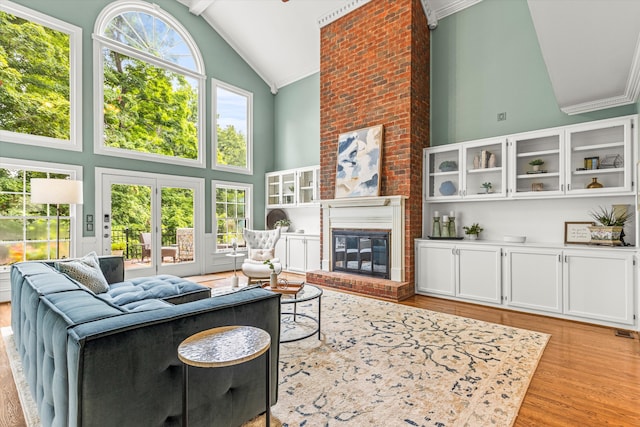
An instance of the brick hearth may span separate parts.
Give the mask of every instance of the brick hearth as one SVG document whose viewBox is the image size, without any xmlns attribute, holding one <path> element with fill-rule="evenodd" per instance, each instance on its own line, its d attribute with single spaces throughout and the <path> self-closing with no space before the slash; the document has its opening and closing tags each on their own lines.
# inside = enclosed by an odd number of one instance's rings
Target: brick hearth
<svg viewBox="0 0 640 427">
<path fill-rule="evenodd" d="M 342 133 L 380 124 L 384 125 L 384 137 L 380 183 L 380 196 L 407 196 L 404 206 L 404 273 L 401 281 L 375 279 L 349 274 L 320 271 L 307 274 L 307 281 L 365 294 L 400 300 L 412 295 L 415 271 L 414 240 L 422 235 L 422 163 L 423 149 L 429 145 L 429 67 L 430 59 L 428 26 L 420 0 L 377 0 L 367 3 L 321 29 L 321 96 L 320 105 L 321 139 L 320 156 L 321 162 L 320 187 L 321 199 L 328 200 L 335 198 L 335 183 L 338 136 Z"/>
<path fill-rule="evenodd" d="M 413 283 L 407 282 L 400 282 L 339 272 L 330 272 L 319 270 L 315 271 L 310 271 L 306 273 L 306 282 L 371 296 L 398 302 L 414 295 L 414 287 Z"/>
</svg>

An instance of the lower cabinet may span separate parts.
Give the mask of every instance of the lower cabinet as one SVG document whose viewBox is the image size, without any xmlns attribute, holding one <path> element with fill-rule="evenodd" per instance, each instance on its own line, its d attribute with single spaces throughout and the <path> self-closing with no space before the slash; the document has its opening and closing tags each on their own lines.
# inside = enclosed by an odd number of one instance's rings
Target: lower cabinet
<svg viewBox="0 0 640 427">
<path fill-rule="evenodd" d="M 320 241 L 319 236 L 298 234 L 286 234 L 281 236 L 276 245 L 276 255 L 281 261 L 284 271 L 303 273 L 307 271 L 320 269 Z"/>
<path fill-rule="evenodd" d="M 471 300 L 499 304 L 502 298 L 501 285 L 501 247 L 481 246 L 470 244 L 446 244 L 419 242 L 416 245 L 416 264 L 417 292 L 421 293 L 445 295 Z"/>
<path fill-rule="evenodd" d="M 634 298 L 635 292 L 634 253 L 624 249 L 608 248 L 571 249 L 517 246 L 498 246 L 494 244 L 440 242 L 418 239 L 416 243 L 416 293 L 421 294 L 449 297 L 482 303 L 501 304 L 513 309 L 613 326 L 633 327 L 637 325 Z"/>
</svg>

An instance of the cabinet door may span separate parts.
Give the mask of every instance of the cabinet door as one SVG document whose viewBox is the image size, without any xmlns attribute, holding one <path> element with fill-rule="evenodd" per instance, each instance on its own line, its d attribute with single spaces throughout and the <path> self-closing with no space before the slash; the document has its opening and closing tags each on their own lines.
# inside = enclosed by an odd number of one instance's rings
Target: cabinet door
<svg viewBox="0 0 640 427">
<path fill-rule="evenodd" d="M 287 237 L 287 270 L 289 271 L 302 273 L 306 271 L 306 242 L 304 237 L 291 235 Z"/>
<path fill-rule="evenodd" d="M 266 200 L 267 208 L 281 205 L 281 175 L 277 173 L 269 173 L 265 175 L 266 187 Z"/>
<path fill-rule="evenodd" d="M 487 302 L 501 303 L 502 292 L 501 291 L 501 248 L 489 246 L 461 245 L 456 248 L 457 261 L 456 266 L 458 280 L 457 293 L 458 297 Z"/>
<path fill-rule="evenodd" d="M 279 259 L 282 265 L 283 270 L 287 270 L 288 268 L 286 260 L 287 256 L 287 236 L 281 235 L 280 239 L 276 242 L 275 251 L 275 257 Z"/>
<path fill-rule="evenodd" d="M 608 120 L 573 126 L 566 131 L 568 154 L 567 169 L 568 193 L 587 193 L 591 194 L 632 191 L 632 173 L 633 161 L 631 153 L 632 139 L 632 118 Z M 602 186 L 595 188 L 587 187 L 596 181 Z"/>
<path fill-rule="evenodd" d="M 508 305 L 530 309 L 556 313 L 562 313 L 562 251 L 558 250 L 530 249 L 520 249 L 508 248 L 506 252 L 506 288 Z"/>
<path fill-rule="evenodd" d="M 311 167 L 309 168 L 302 168 L 297 171 L 297 201 L 298 205 L 309 205 L 316 204 L 319 198 L 317 192 L 317 179 L 318 167 Z"/>
<path fill-rule="evenodd" d="M 432 200 L 446 200 L 459 199 L 461 194 L 462 187 L 461 170 L 461 157 L 460 144 L 453 146 L 442 146 L 425 149 L 424 154 L 424 168 L 425 168 L 423 189 L 425 199 Z"/>
<path fill-rule="evenodd" d="M 506 168 L 507 162 L 506 139 L 491 139 L 465 143 L 463 145 L 463 197 L 468 198 L 479 199 L 496 198 L 505 197 L 507 193 L 507 179 Z"/>
<path fill-rule="evenodd" d="M 282 191 L 281 204 L 284 206 L 291 206 L 296 204 L 296 171 L 284 171 L 281 176 L 282 182 Z"/>
<path fill-rule="evenodd" d="M 564 251 L 564 308 L 565 314 L 586 318 L 629 325 L 634 325 L 633 300 L 633 282 L 634 278 L 633 269 L 633 255 L 626 253 L 617 253 L 613 250 L 604 249 L 600 251 Z"/>
<path fill-rule="evenodd" d="M 306 237 L 306 271 L 319 270 L 321 266 L 320 240 L 319 237 Z"/>
<path fill-rule="evenodd" d="M 545 197 L 564 194 L 565 186 L 564 133 L 560 130 L 529 132 L 511 137 L 508 143 L 511 149 L 510 188 L 510 197 Z M 529 163 L 538 163 L 538 161 L 544 162 L 537 167 Z"/>
<path fill-rule="evenodd" d="M 455 247 L 452 245 L 432 245 L 422 242 L 416 242 L 416 292 L 419 293 L 455 296 Z"/>
</svg>

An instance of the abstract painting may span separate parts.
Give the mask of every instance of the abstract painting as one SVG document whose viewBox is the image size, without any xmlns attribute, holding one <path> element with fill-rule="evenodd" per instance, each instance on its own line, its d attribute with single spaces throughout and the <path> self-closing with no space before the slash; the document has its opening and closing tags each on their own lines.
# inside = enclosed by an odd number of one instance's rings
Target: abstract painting
<svg viewBox="0 0 640 427">
<path fill-rule="evenodd" d="M 338 135 L 339 136 L 336 181 L 335 198 L 361 197 L 368 196 L 379 196 L 379 189 L 382 145 L 383 141 L 383 125 L 378 125 Z"/>
</svg>

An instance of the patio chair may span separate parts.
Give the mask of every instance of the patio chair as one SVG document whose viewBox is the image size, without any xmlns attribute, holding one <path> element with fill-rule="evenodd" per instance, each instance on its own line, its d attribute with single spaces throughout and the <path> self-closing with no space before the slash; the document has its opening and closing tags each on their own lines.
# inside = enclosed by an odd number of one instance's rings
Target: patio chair
<svg viewBox="0 0 640 427">
<path fill-rule="evenodd" d="M 176 228 L 176 241 L 178 248 L 178 257 L 181 261 L 190 260 L 194 259 L 194 228 Z"/>
<path fill-rule="evenodd" d="M 145 257 L 151 257 L 151 233 L 140 233 L 140 240 L 142 253 L 141 256 L 141 261 L 144 262 Z M 162 246 L 161 251 L 162 261 L 166 257 L 172 257 L 174 264 L 178 259 L 178 246 Z"/>
<path fill-rule="evenodd" d="M 268 265 L 263 264 L 265 260 L 271 260 L 276 272 L 283 270 L 279 258 L 275 258 L 275 246 L 280 237 L 280 228 L 272 230 L 256 230 L 244 229 L 242 233 L 248 249 L 248 255 L 242 265 L 243 274 L 248 277 L 248 283 L 265 279 L 269 279 L 271 271 Z"/>
</svg>

